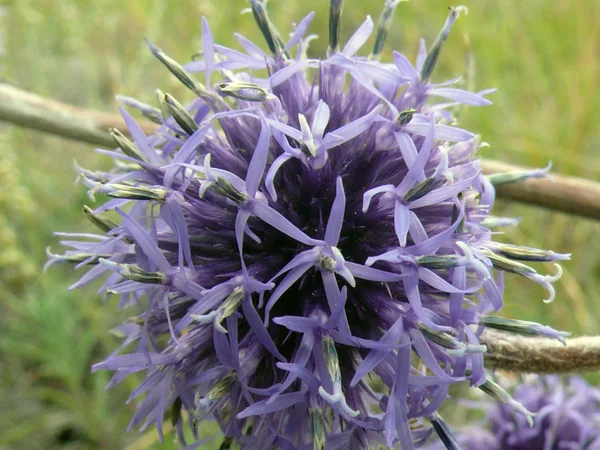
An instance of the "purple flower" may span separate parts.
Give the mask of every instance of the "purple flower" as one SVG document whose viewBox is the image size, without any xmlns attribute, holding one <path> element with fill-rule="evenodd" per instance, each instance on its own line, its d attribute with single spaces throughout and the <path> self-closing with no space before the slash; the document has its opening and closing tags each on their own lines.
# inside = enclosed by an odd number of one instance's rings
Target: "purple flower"
<svg viewBox="0 0 600 450">
<path fill-rule="evenodd" d="M 486 418 L 483 425 L 464 429 L 459 435 L 457 439 L 464 450 L 541 450 L 554 449 L 595 450 L 600 449 L 600 391 L 587 384 L 585 380 L 577 377 L 570 378 L 564 382 L 558 376 L 533 376 L 515 387 L 513 397 L 535 415 L 532 427 L 522 416 L 516 415 L 510 407 L 503 403 L 485 404 Z M 431 450 L 444 448 L 440 443 L 426 447 Z"/>
<path fill-rule="evenodd" d="M 492 321 L 489 314 L 502 308 L 503 272 L 513 272 L 545 286 L 553 299 L 552 276 L 542 275 L 525 262 L 564 260 L 568 255 L 493 242 L 489 224 L 513 223 L 487 215 L 494 199 L 494 180 L 484 177 L 474 156 L 480 145 L 474 134 L 453 126 L 449 109 L 458 104 L 488 105 L 482 93 L 474 94 L 429 81 L 453 22 L 464 8 L 451 8 L 448 20 L 428 54 L 422 43 L 415 68 L 402 54 L 394 52 L 394 64 L 378 62 L 396 1 L 386 1 L 371 57 L 357 56 L 375 27 L 369 17 L 342 48 L 338 36 L 342 1 L 332 1 L 328 56 L 322 60 L 305 58 L 309 37 L 304 37 L 313 15 L 308 15 L 285 42 L 269 19 L 262 3 L 253 0 L 250 7 L 269 48 L 269 53 L 237 34 L 243 52 L 215 45 L 206 19 L 202 23 L 203 58 L 182 67 L 150 43 L 151 52 L 198 98 L 185 108 L 169 95 L 160 94 L 158 109 L 121 96 L 118 100 L 161 125 L 157 132 L 147 137 L 126 110 L 121 109 L 133 141 L 114 131 L 119 150 L 99 150 L 117 161 L 113 172 L 80 171 L 92 199 L 98 192 L 112 198 L 95 210 L 84 209 L 102 235 L 73 235 L 61 243 L 70 249 L 64 255 L 52 255 L 48 264 L 70 262 L 89 269 L 72 289 L 106 276 L 101 292 L 120 296 L 120 306 L 133 308 L 137 315 L 117 331 L 126 338 L 122 347 L 92 369 L 116 371 L 111 386 L 133 373 L 144 372 L 145 378 L 130 399 L 141 397 L 130 427 L 156 425 L 160 433 L 167 414 L 175 425 L 182 443 L 186 416 L 193 427 L 206 417 L 218 421 L 226 440 L 251 448 L 362 448 L 382 444 L 410 449 L 426 439 L 431 430 L 420 422 L 429 418 L 437 431 L 445 428 L 436 411 L 446 398 L 450 384 L 467 381 L 495 395 L 506 395 L 486 378 L 479 335 L 485 326 L 563 338 L 561 333 L 531 322 Z M 121 222 L 115 223 L 101 214 L 113 210 Z M 431 97 L 444 97 L 451 102 L 435 104 Z M 191 76 L 199 71 L 202 82 Z"/>
</svg>

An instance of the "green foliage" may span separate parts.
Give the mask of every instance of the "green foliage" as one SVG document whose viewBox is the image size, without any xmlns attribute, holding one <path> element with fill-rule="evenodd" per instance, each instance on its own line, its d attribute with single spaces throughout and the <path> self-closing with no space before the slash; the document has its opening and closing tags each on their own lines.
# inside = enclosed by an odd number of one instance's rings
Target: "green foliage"
<svg viewBox="0 0 600 450">
<path fill-rule="evenodd" d="M 134 405 L 123 405 L 136 380 L 127 380 L 110 394 L 104 391 L 108 373 L 89 374 L 89 366 L 111 352 L 117 342 L 106 331 L 120 322 L 114 302 L 103 303 L 93 290 L 71 294 L 65 290 L 77 277 L 59 267 L 42 276 L 45 246 L 57 244 L 51 232 L 92 230 L 92 226 L 81 212 L 81 205 L 90 203 L 82 186 L 74 186 L 73 158 L 86 167 L 107 168 L 108 162 L 87 146 L 17 129 L 0 128 L 0 288 L 3 293 L 0 303 L 0 396 L 0 449 L 56 449 L 177 448 L 170 433 L 164 446 L 158 445 L 154 429 L 140 435 L 125 430 Z M 464 73 L 469 38 L 475 76 L 464 81 L 476 89 L 499 87 L 491 108 L 465 110 L 460 116 L 462 126 L 479 133 L 492 146 L 483 156 L 542 168 L 551 159 L 557 172 L 598 179 L 600 160 L 596 156 L 600 142 L 599 29 L 600 10 L 594 1 L 471 1 L 466 2 L 471 14 L 459 19 L 441 54 L 433 81 Z M 238 48 L 232 36 L 233 29 L 258 42 L 263 42 L 251 16 L 238 13 L 249 4 L 242 0 L 229 3 L 200 0 L 128 0 L 10 0 L 2 25 L 5 41 L 4 70 L 7 81 L 34 92 L 74 104 L 115 112 L 114 94 L 124 94 L 155 105 L 154 92 L 157 87 L 184 101 L 192 95 L 152 56 L 143 43 L 144 35 L 177 61 L 186 62 L 200 49 L 200 16 L 207 15 L 216 41 Z M 577 334 L 598 333 L 598 308 L 595 301 L 600 296 L 600 240 L 594 238 L 600 229 L 595 223 L 526 207 L 499 203 L 495 213 L 525 218 L 520 227 L 506 232 L 506 242 L 526 242 L 531 246 L 573 253 L 573 260 L 564 264 L 565 274 L 558 284 L 554 305 L 542 304 L 543 290 L 515 276 L 507 275 L 506 310 L 508 316 L 545 323 Z M 447 0 L 434 0 L 399 4 L 381 59 L 390 59 L 390 48 L 400 49 L 414 59 L 419 36 L 431 44 L 445 19 Z M 309 31 L 321 33 L 309 52 L 314 56 L 326 52 L 328 7 L 322 0 L 291 1 L 271 0 L 269 15 L 284 37 L 291 29 L 290 18 L 298 21 L 312 9 L 318 13 Z M 384 0 L 346 3 L 340 31 L 342 45 L 367 13 L 377 18 Z M 218 448 L 218 440 L 206 448 Z"/>
</svg>

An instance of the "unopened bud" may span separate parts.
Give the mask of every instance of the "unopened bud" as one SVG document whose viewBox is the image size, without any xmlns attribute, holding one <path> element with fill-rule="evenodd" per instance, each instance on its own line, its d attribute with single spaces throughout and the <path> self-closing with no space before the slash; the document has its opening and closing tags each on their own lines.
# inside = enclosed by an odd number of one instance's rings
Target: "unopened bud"
<svg viewBox="0 0 600 450">
<path fill-rule="evenodd" d="M 516 334 L 528 336 L 545 336 L 555 338 L 565 345 L 566 345 L 565 337 L 571 336 L 571 333 L 562 331 L 555 330 L 552 328 L 538 323 L 514 319 L 509 319 L 501 317 L 484 315 L 479 318 L 479 325 Z"/>
<path fill-rule="evenodd" d="M 397 5 L 403 1 L 409 1 L 407 0 L 386 0 L 385 3 L 384 8 L 379 18 L 377 23 L 376 36 L 371 58 L 378 58 L 383 49 L 391 23 L 392 17 Z"/>
<path fill-rule="evenodd" d="M 145 160 L 143 156 L 133 142 L 132 142 L 119 131 L 120 130 L 110 128 L 109 131 L 116 143 L 126 155 L 130 157 L 141 161 Z"/>
<path fill-rule="evenodd" d="M 481 223 L 481 225 L 487 228 L 494 229 L 492 228 L 510 227 L 518 225 L 522 219 L 514 218 L 509 218 L 493 216 L 487 216 Z"/>
<path fill-rule="evenodd" d="M 210 413 L 210 409 L 214 402 L 224 397 L 231 389 L 235 383 L 236 379 L 236 375 L 233 373 L 229 373 L 211 388 L 206 396 L 202 398 L 200 396 L 197 392 L 194 400 L 196 408 L 194 412 L 193 425 L 195 429 L 199 422 L 203 419 Z"/>
<path fill-rule="evenodd" d="M 169 94 L 165 94 L 163 99 L 165 108 L 184 132 L 191 136 L 194 132 L 198 130 L 198 126 L 194 120 L 184 107 L 173 97 Z"/>
<path fill-rule="evenodd" d="M 398 126 L 403 126 L 409 123 L 412 119 L 414 114 L 418 112 L 416 109 L 412 108 L 408 108 L 398 113 L 395 122 Z"/>
<path fill-rule="evenodd" d="M 216 84 L 216 90 L 223 96 L 229 96 L 238 99 L 251 102 L 263 102 L 267 100 L 269 92 L 265 89 L 254 83 L 239 81 L 232 82 L 227 82 Z"/>
<path fill-rule="evenodd" d="M 228 333 L 228 331 L 221 325 L 222 321 L 236 312 L 245 295 L 245 291 L 243 287 L 239 286 L 233 290 L 233 291 L 223 302 L 216 311 L 214 311 L 208 314 L 198 315 L 191 315 L 192 319 L 200 323 L 207 323 L 212 322 L 216 330 L 222 333 Z"/>
<path fill-rule="evenodd" d="M 541 179 L 549 177 L 548 173 L 551 169 L 552 165 L 551 161 L 546 168 L 541 169 L 525 170 L 494 174 L 487 176 L 488 180 L 492 185 L 497 186 L 524 181 L 530 179 Z"/>
<path fill-rule="evenodd" d="M 529 411 L 519 402 L 515 400 L 499 385 L 487 377 L 486 381 L 478 387 L 482 391 L 496 400 L 501 402 L 511 407 L 525 417 L 530 427 L 533 427 L 533 418 L 536 414 Z"/>
<path fill-rule="evenodd" d="M 475 345 L 463 343 L 449 334 L 436 330 L 432 330 L 420 322 L 418 325 L 419 329 L 427 339 L 449 350 L 448 354 L 452 356 L 459 357 L 463 356 L 468 353 L 485 353 L 488 348 L 484 345 Z"/>
<path fill-rule="evenodd" d="M 572 254 L 559 254 L 552 251 L 533 248 L 493 242 L 486 246 L 494 252 L 514 260 L 537 262 L 544 262 L 560 260 L 569 260 Z"/>
<path fill-rule="evenodd" d="M 434 430 L 447 450 L 462 450 L 460 445 L 441 416 L 436 412 L 429 419 L 431 423 Z"/>
<path fill-rule="evenodd" d="M 414 201 L 423 197 L 432 191 L 442 186 L 446 181 L 446 177 L 429 177 L 423 181 L 416 184 L 409 190 L 405 193 L 403 197 L 406 202 L 410 202 Z"/>
<path fill-rule="evenodd" d="M 189 89 L 201 97 L 207 94 L 205 87 L 191 76 L 180 64 L 168 56 L 160 49 L 152 44 L 149 40 L 145 39 L 147 45 L 154 56 L 162 62 L 173 75 Z"/>
<path fill-rule="evenodd" d="M 258 0 L 250 0 L 251 4 L 251 9 L 256 23 L 263 35 L 272 54 L 279 54 L 284 47 L 284 43 L 276 29 L 268 17 L 264 4 Z"/>
<path fill-rule="evenodd" d="M 136 200 L 145 200 L 164 201 L 169 191 L 159 186 L 132 186 L 118 183 L 108 184 L 99 183 L 89 179 L 83 175 L 80 176 L 86 186 L 90 188 L 90 190 L 88 194 L 92 201 L 96 200 L 93 196 L 97 193 L 101 193 L 113 198 Z"/>
<path fill-rule="evenodd" d="M 330 54 L 337 52 L 339 49 L 339 40 L 340 20 L 343 8 L 343 0 L 330 0 L 329 25 L 329 50 L 328 50 Z"/>
<path fill-rule="evenodd" d="M 84 262 L 90 265 L 95 265 L 100 263 L 102 259 L 112 257 L 108 254 L 98 254 L 86 252 L 70 252 L 63 254 L 54 254 L 50 252 L 49 246 L 46 250 L 46 255 L 50 258 L 49 265 L 64 263 L 69 263 L 78 264 Z"/>
<path fill-rule="evenodd" d="M 426 255 L 414 258 L 416 262 L 419 266 L 430 269 L 439 270 L 451 269 L 458 266 L 460 262 L 463 258 L 457 255 Z"/>
<path fill-rule="evenodd" d="M 168 278 L 166 274 L 161 272 L 149 272 L 144 270 L 137 266 L 129 264 L 124 264 L 116 263 L 107 259 L 101 258 L 98 261 L 103 264 L 113 271 L 119 274 L 124 278 L 141 283 L 148 284 L 165 284 Z"/>
<path fill-rule="evenodd" d="M 323 418 L 322 409 L 319 407 L 315 407 L 313 408 L 309 408 L 309 414 L 311 418 L 311 429 L 313 440 L 313 450 L 325 450 L 327 442 L 324 428 L 323 423 Z"/>
<path fill-rule="evenodd" d="M 446 21 L 442 29 L 436 38 L 424 62 L 421 72 L 421 80 L 426 81 L 429 79 L 434 69 L 442 49 L 454 22 L 458 17 L 461 12 L 468 13 L 468 9 L 462 5 L 457 7 L 449 7 L 450 12 Z"/>
<path fill-rule="evenodd" d="M 110 220 L 102 217 L 93 213 L 93 210 L 86 205 L 83 206 L 83 211 L 86 216 L 91 222 L 101 230 L 106 233 L 118 227 L 118 225 Z"/>
</svg>

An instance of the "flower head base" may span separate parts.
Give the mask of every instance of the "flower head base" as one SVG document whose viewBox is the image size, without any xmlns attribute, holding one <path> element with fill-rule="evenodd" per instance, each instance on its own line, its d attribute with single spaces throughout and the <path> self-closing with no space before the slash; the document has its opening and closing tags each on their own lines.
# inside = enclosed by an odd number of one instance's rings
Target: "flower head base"
<svg viewBox="0 0 600 450">
<path fill-rule="evenodd" d="M 116 371 L 112 386 L 131 373 L 144 371 L 147 377 L 131 396 L 146 394 L 130 426 L 156 424 L 160 431 L 166 410 L 186 410 L 195 423 L 213 417 L 222 428 L 226 441 L 257 448 L 366 448 L 372 445 L 400 446 L 407 450 L 426 439 L 430 431 L 422 426 L 423 418 L 429 418 L 437 431 L 446 429 L 436 412 L 452 383 L 467 381 L 519 408 L 485 377 L 479 334 L 486 325 L 527 333 L 564 335 L 539 324 L 490 321 L 490 313 L 502 307 L 503 271 L 517 273 L 550 289 L 555 277 L 541 275 L 525 263 L 566 259 L 568 255 L 492 242 L 488 223 L 513 223 L 487 217 L 494 200 L 493 183 L 482 175 L 474 155 L 480 146 L 474 134 L 450 125 L 448 108 L 457 104 L 488 105 L 484 96 L 429 83 L 442 46 L 461 8 L 454 8 L 429 54 L 421 47 L 415 68 L 401 53 L 394 53 L 394 64 L 378 62 L 396 0 L 385 3 L 371 57 L 356 56 L 375 27 L 369 17 L 340 51 L 339 35 L 342 1 L 331 1 L 329 56 L 323 60 L 307 59 L 305 33 L 314 14 L 305 17 L 286 43 L 269 19 L 263 3 L 253 0 L 250 7 L 270 50 L 269 54 L 239 35 L 243 53 L 214 44 L 206 19 L 202 23 L 203 58 L 183 67 L 150 43 L 151 52 L 198 98 L 185 107 L 168 94 L 159 93 L 159 109 L 121 96 L 120 102 L 161 124 L 157 133 L 146 137 L 131 116 L 122 109 L 132 139 L 113 131 L 118 150 L 105 152 L 119 163 L 111 173 L 80 171 L 91 195 L 102 192 L 112 198 L 101 207 L 84 211 L 102 233 L 98 235 L 77 235 L 61 244 L 71 248 L 63 255 L 50 254 L 49 264 L 70 262 L 91 268 L 72 288 L 107 275 L 103 290 L 120 297 L 120 307 L 136 306 L 140 313 L 121 329 L 126 345 L 93 368 Z M 117 224 L 102 215 L 112 209 L 122 218 Z M 184 442 L 182 414 L 175 421 L 180 438 Z M 437 95 L 452 101 L 439 106 L 430 100 Z M 373 390 L 370 380 L 377 378 L 383 388 Z M 193 72 L 203 72 L 204 84 L 195 79 Z"/>
</svg>

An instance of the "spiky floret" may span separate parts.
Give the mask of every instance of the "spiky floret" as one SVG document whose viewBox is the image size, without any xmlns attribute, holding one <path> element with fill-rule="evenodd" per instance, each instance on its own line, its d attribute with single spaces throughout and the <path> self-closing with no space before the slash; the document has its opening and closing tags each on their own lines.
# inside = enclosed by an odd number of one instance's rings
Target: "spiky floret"
<svg viewBox="0 0 600 450">
<path fill-rule="evenodd" d="M 267 17 L 263 3 L 253 0 L 250 7 L 272 53 L 267 53 L 238 34 L 243 53 L 214 44 L 206 19 L 202 26 L 203 58 L 183 67 L 150 43 L 151 52 L 199 98 L 186 107 L 160 92 L 158 109 L 121 96 L 120 101 L 161 125 L 157 132 L 147 137 L 126 110 L 121 110 L 133 140 L 113 132 L 120 151 L 102 151 L 118 162 L 110 174 L 80 169 L 91 196 L 100 192 L 113 198 L 97 209 L 84 211 L 104 234 L 78 235 L 62 244 L 73 249 L 62 255 L 52 255 L 49 263 L 72 262 L 91 268 L 72 288 L 107 275 L 103 290 L 121 297 L 120 307 L 134 306 L 140 313 L 118 330 L 126 339 L 122 347 L 92 369 L 117 371 L 110 385 L 137 371 L 147 376 L 130 398 L 144 395 L 130 426 L 156 424 L 160 434 L 164 417 L 170 410 L 182 441 L 185 409 L 194 424 L 209 416 L 217 420 L 227 439 L 252 448 L 367 448 L 373 445 L 400 446 L 408 450 L 430 433 L 419 421 L 429 417 L 437 430 L 445 429 L 435 409 L 445 400 L 449 384 L 469 380 L 473 386 L 488 387 L 478 335 L 486 323 L 520 330 L 531 325 L 479 321 L 502 306 L 502 271 L 514 272 L 546 286 L 553 298 L 552 277 L 544 276 L 520 261 L 553 261 L 567 256 L 495 243 L 485 221 L 494 199 L 493 181 L 482 176 L 475 154 L 480 143 L 474 134 L 453 126 L 448 108 L 458 104 L 490 105 L 486 97 L 428 81 L 445 40 L 461 8 L 454 8 L 429 54 L 422 42 L 415 67 L 399 52 L 394 52 L 392 65 L 358 55 L 375 26 L 369 17 L 340 51 L 338 33 L 342 2 L 333 1 L 328 58 L 307 59 L 305 33 L 314 14 L 302 20 L 286 43 Z M 380 56 L 388 23 L 381 23 L 373 55 Z M 388 21 L 398 1 L 387 1 L 381 20 Z M 537 326 L 535 333 L 563 337 L 550 328 Z M 114 209 L 120 218 L 118 225 L 101 214 Z M 443 97 L 451 103 L 433 104 L 431 97 Z M 194 71 L 204 73 L 204 84 L 191 75 Z M 380 379 L 377 390 L 369 382 Z"/>
<path fill-rule="evenodd" d="M 510 406 L 500 402 L 483 401 L 478 404 L 485 412 L 484 423 L 462 429 L 457 439 L 464 450 L 538 450 L 555 449 L 592 450 L 600 448 L 600 390 L 592 387 L 583 378 L 573 377 L 563 380 L 556 376 L 533 376 L 528 376 L 512 389 L 514 398 L 535 414 L 532 425 L 524 417 L 516 415 Z M 439 442 L 426 447 L 429 450 L 441 449 L 445 447 Z"/>
</svg>

